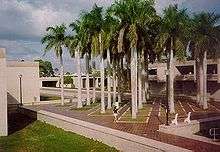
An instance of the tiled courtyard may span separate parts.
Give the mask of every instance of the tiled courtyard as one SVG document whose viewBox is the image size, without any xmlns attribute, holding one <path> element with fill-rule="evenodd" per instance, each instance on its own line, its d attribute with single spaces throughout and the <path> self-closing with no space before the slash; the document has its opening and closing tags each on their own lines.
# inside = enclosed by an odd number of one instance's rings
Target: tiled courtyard
<svg viewBox="0 0 220 152">
<path fill-rule="evenodd" d="M 111 109 L 107 110 L 105 114 L 100 114 L 100 107 L 99 103 L 77 110 L 74 103 L 69 103 L 64 106 L 59 105 L 55 104 L 53 105 L 49 105 L 27 106 L 26 108 L 36 111 L 40 110 L 44 110 L 55 113 L 60 114 L 67 116 L 94 123 L 104 126 L 123 131 L 152 139 L 184 148 L 199 152 L 211 152 L 220 151 L 220 146 L 187 138 L 159 132 L 158 130 L 160 124 L 164 124 L 166 120 L 165 101 L 158 97 L 144 104 L 143 109 L 139 110 L 136 121 L 131 119 L 131 111 L 129 103 L 125 101 L 121 106 L 119 110 L 118 121 L 114 122 L 113 114 Z M 177 98 L 175 104 L 175 111 L 179 114 L 178 118 L 178 122 L 184 121 L 187 116 L 188 112 L 192 112 L 191 118 L 192 120 L 205 118 L 209 117 L 220 116 L 220 105 L 218 102 L 210 101 L 209 104 L 209 109 L 204 110 L 194 102 L 192 100 L 181 98 Z M 169 120 L 174 119 L 174 114 L 169 116 Z"/>
</svg>

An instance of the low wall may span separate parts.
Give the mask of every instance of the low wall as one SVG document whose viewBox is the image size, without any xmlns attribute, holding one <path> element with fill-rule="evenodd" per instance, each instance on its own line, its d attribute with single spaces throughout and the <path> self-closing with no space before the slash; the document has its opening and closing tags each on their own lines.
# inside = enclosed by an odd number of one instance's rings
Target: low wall
<svg viewBox="0 0 220 152">
<path fill-rule="evenodd" d="M 91 123 L 72 118 L 57 114 L 45 111 L 39 111 L 37 114 L 37 119 L 64 129 L 64 130 L 71 131 L 84 136 L 95 139 L 104 143 L 108 145 L 113 146 L 122 151 L 129 152 L 137 152 L 152 151 L 156 152 L 167 151 L 173 151 L 178 152 L 191 151 L 182 148 L 164 143 L 150 139 L 131 134 L 117 130 L 105 127 Z"/>
<path fill-rule="evenodd" d="M 186 138 L 190 138 L 192 139 L 201 141 L 209 143 L 214 144 L 220 145 L 220 143 L 218 143 L 212 142 L 212 140 L 208 138 L 196 135 L 194 134 L 200 131 L 207 130 L 208 130 L 211 128 L 219 128 L 220 116 L 217 117 L 208 118 L 196 120 L 191 121 L 191 123 L 190 124 L 184 123 L 182 122 L 177 125 L 172 125 L 168 126 L 162 125 L 159 126 L 159 131 L 169 134 L 171 134 L 184 137 Z"/>
</svg>

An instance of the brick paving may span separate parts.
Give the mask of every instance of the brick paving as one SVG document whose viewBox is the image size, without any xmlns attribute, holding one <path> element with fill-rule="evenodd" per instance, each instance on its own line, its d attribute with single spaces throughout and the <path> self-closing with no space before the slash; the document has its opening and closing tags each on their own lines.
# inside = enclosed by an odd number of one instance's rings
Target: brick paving
<svg viewBox="0 0 220 152">
<path fill-rule="evenodd" d="M 164 124 L 166 119 L 164 115 L 158 116 L 159 111 L 160 103 L 164 104 L 166 102 L 160 98 L 154 98 L 153 101 L 153 109 L 150 116 L 149 120 L 147 124 L 139 123 L 114 123 L 113 120 L 113 116 L 101 116 L 95 117 L 97 116 L 91 116 L 87 115 L 92 111 L 75 111 L 69 110 L 68 106 L 63 107 L 55 105 L 51 105 L 29 106 L 25 107 L 36 111 L 39 110 L 44 110 L 67 116 L 93 123 L 119 130 L 134 134 L 166 143 L 181 147 L 198 152 L 219 152 L 220 150 L 220 146 L 198 141 L 191 139 L 173 135 L 164 133 L 158 132 L 159 126 L 160 124 Z M 188 103 L 186 102 L 190 102 L 187 100 L 181 100 L 181 103 L 187 113 L 191 111 L 192 113 L 192 119 L 198 119 L 210 117 L 215 116 L 220 116 L 220 112 L 219 111 L 215 111 L 201 112 L 201 110 L 200 106 L 198 111 L 193 112 Z M 178 110 L 180 106 L 180 104 L 176 104 L 179 106 Z M 189 103 L 193 104 L 195 103 L 191 102 Z M 214 103 L 215 106 L 215 104 L 213 101 L 212 104 Z"/>
</svg>

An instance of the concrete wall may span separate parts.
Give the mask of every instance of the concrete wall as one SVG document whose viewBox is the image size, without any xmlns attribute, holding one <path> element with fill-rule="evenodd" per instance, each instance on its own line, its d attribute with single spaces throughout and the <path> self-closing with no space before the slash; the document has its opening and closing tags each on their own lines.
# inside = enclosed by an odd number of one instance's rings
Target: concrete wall
<svg viewBox="0 0 220 152">
<path fill-rule="evenodd" d="M 5 53 L 5 49 L 0 48 L 0 136 L 7 136 L 8 132 L 7 117 L 7 90 L 6 86 L 7 88 L 6 73 L 6 64 Z"/>
<path fill-rule="evenodd" d="M 30 104 L 35 101 L 40 101 L 40 93 L 39 74 L 39 64 L 34 62 L 25 62 L 11 61 L 7 61 L 7 84 L 8 98 L 8 102 L 9 104 L 13 104 L 20 103 L 20 91 L 19 76 L 21 73 L 22 77 L 21 81 L 22 83 L 22 94 L 23 104 Z"/>
</svg>

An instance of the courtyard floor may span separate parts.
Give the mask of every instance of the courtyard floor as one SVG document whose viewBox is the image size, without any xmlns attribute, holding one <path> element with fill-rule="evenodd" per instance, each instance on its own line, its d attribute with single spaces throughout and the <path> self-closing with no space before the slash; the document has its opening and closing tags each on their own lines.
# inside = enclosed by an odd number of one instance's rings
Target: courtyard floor
<svg viewBox="0 0 220 152">
<path fill-rule="evenodd" d="M 138 118 L 135 120 L 131 120 L 131 112 L 129 102 L 124 101 L 119 110 L 118 121 L 114 123 L 114 118 L 112 114 L 112 110 L 106 110 L 105 114 L 100 114 L 100 106 L 98 102 L 90 106 L 77 110 L 75 103 L 69 103 L 63 106 L 56 104 L 45 105 L 27 106 L 25 108 L 35 111 L 42 110 L 64 115 L 65 116 L 70 117 L 89 122 L 108 127 L 122 131 L 134 134 L 166 143 L 181 147 L 198 152 L 215 152 L 220 151 L 220 146 L 187 138 L 182 137 L 164 133 L 158 131 L 160 125 L 165 123 L 166 117 L 165 106 L 165 102 L 163 98 L 155 97 L 146 104 L 144 104 L 144 108 L 137 114 Z M 192 112 L 191 117 L 192 120 L 207 118 L 218 116 L 220 116 L 220 103 L 213 101 L 209 102 L 209 108 L 206 110 L 204 110 L 191 100 L 184 98 L 176 98 L 175 105 L 176 113 L 179 113 L 178 120 L 179 122 L 183 121 L 187 116 L 187 112 Z M 174 118 L 174 114 L 169 116 L 169 121 Z"/>
</svg>

